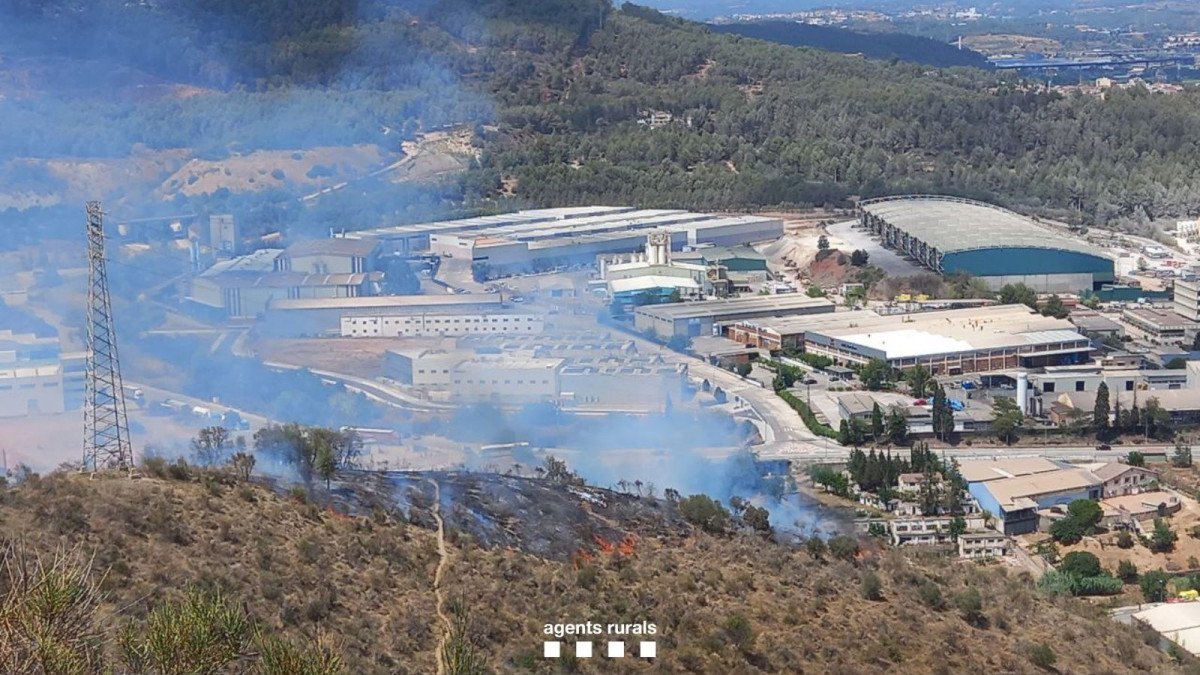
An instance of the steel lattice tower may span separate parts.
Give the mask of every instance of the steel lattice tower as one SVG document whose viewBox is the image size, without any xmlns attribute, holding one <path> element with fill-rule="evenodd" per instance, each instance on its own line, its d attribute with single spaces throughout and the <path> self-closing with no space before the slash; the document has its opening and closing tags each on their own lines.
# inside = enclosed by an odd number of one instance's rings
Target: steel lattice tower
<svg viewBox="0 0 1200 675">
<path fill-rule="evenodd" d="M 124 469 L 132 467 L 132 445 L 130 439 L 106 267 L 104 225 L 100 202 L 92 201 L 86 205 L 89 269 L 86 377 L 84 461 L 84 469 L 96 470 L 114 467 Z"/>
</svg>

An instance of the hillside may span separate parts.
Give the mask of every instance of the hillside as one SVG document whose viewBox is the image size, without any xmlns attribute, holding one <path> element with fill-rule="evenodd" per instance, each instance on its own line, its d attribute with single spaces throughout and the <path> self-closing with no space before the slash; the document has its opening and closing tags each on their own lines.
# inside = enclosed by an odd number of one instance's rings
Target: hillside
<svg viewBox="0 0 1200 675">
<path fill-rule="evenodd" d="M 218 164 L 261 151 L 302 151 L 340 146 L 381 147 L 380 167 L 423 131 L 464 128 L 478 157 L 458 164 L 466 170 L 423 172 L 419 180 L 375 181 L 297 204 L 313 187 L 293 170 L 285 181 L 223 183 L 214 192 L 186 190 L 162 161 L 143 171 L 124 168 L 131 180 L 105 193 L 123 215 L 165 210 L 245 213 L 247 230 L 282 226 L 319 234 L 333 221 L 350 228 L 522 205 L 613 203 L 700 209 L 754 209 L 775 205 L 844 203 L 849 196 L 929 191 L 981 198 L 1077 221 L 1146 229 L 1148 222 L 1199 213 L 1200 92 L 1158 96 L 1136 87 L 1100 97 L 1064 97 L 997 72 L 880 61 L 726 35 L 634 5 L 611 6 L 602 0 L 491 0 L 482 3 L 363 0 L 138 3 L 57 1 L 0 7 L 0 122 L 12 132 L 0 138 L 0 172 L 23 173 L 41 161 L 60 160 L 42 184 L 28 185 L 0 202 L 31 206 L 35 213 L 11 214 L 16 223 L 73 223 L 74 212 L 58 196 L 80 193 L 71 165 L 184 149 L 191 159 Z M 341 161 L 330 182 L 362 178 L 364 167 Z M 655 129 L 645 124 L 653 111 L 669 113 L 673 122 Z M 72 40 L 86 25 L 93 40 Z"/>
<path fill-rule="evenodd" d="M 1029 656 L 1035 644 L 1052 647 L 1060 673 L 1170 672 L 1170 662 L 1133 632 L 1080 602 L 1039 597 L 1027 576 L 1002 568 L 909 558 L 897 551 L 841 560 L 830 552 L 819 558 L 747 534 L 707 534 L 682 525 L 675 502 L 477 474 L 408 475 L 390 483 L 358 475 L 352 484 L 335 484 L 330 505 L 323 487 L 281 494 L 262 483 L 244 483 L 230 474 L 158 467 L 139 480 L 109 475 L 55 474 L 0 491 L 0 527 L 26 558 L 67 546 L 91 556 L 104 595 L 97 620 L 102 630 L 143 623 L 151 607 L 163 600 L 178 600 L 191 585 L 220 589 L 262 627 L 299 642 L 319 632 L 342 654 L 349 673 L 431 673 L 442 630 L 433 581 L 439 562 L 436 528 L 439 516 L 447 521 L 447 558 L 441 565 L 442 609 L 463 617 L 450 643 L 482 659 L 484 667 L 451 672 L 628 672 L 647 670 L 639 659 L 542 659 L 543 624 L 565 622 L 655 622 L 659 628 L 656 671 L 704 673 L 1040 672 Z M 546 533 L 556 545 L 518 536 L 488 542 L 487 532 Z M 501 495 L 535 501 L 503 515 Z M 879 600 L 864 599 L 874 576 L 881 582 Z M 495 499 L 455 498 L 455 487 Z M 475 533 L 465 536 L 453 523 L 475 522 Z M 246 672 L 248 656 L 226 672 Z"/>
<path fill-rule="evenodd" d="M 986 57 L 969 49 L 963 49 L 928 38 L 898 33 L 864 33 L 841 28 L 802 23 L 795 21 L 756 21 L 711 25 L 713 32 L 732 34 L 793 46 L 810 47 L 838 53 L 861 54 L 867 58 L 906 61 L 944 68 L 957 66 L 983 68 L 990 68 Z"/>
</svg>

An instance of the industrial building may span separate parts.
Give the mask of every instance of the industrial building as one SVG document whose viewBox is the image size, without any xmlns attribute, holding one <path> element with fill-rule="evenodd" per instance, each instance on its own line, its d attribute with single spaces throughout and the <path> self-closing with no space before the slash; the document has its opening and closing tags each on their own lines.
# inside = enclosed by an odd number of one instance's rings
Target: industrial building
<svg viewBox="0 0 1200 675">
<path fill-rule="evenodd" d="M 1098 364 L 1086 364 L 1074 366 L 1046 367 L 1043 372 L 1029 373 L 1028 378 L 1037 393 L 1054 396 L 1066 392 L 1096 392 L 1101 383 L 1105 383 L 1110 392 L 1183 389 L 1187 387 L 1187 372 L 1182 370 L 1144 370 L 1136 368 L 1108 368 Z"/>
<path fill-rule="evenodd" d="M 714 326 L 767 317 L 783 317 L 818 314 L 832 314 L 836 305 L 826 298 L 813 298 L 799 294 L 786 295 L 760 296 L 642 306 L 634 311 L 635 326 L 638 330 L 652 332 L 661 337 L 686 336 L 692 337 L 712 335 L 717 332 Z"/>
<path fill-rule="evenodd" d="M 488 275 L 522 273 L 572 264 L 590 262 L 599 254 L 639 251 L 648 231 L 665 232 L 673 251 L 703 243 L 729 245 L 775 239 L 783 234 L 782 219 L 754 216 L 722 216 L 675 210 L 640 210 L 629 207 L 580 207 L 516 212 L 512 214 L 375 229 L 344 234 L 344 238 L 383 242 L 385 252 L 408 253 L 425 250 L 443 257 L 469 261 Z"/>
<path fill-rule="evenodd" d="M 275 337 L 312 337 L 341 335 L 343 317 L 414 317 L 427 314 L 446 313 L 481 319 L 507 311 L 501 294 L 447 294 L 443 295 L 423 295 L 271 300 L 260 325 L 262 333 Z"/>
<path fill-rule="evenodd" d="M 456 341 L 460 349 L 470 349 L 480 353 L 524 353 L 534 356 L 552 358 L 564 358 L 570 361 L 585 362 L 590 359 L 625 358 L 636 356 L 638 352 L 635 341 L 623 336 L 605 332 L 582 331 L 569 333 L 510 335 L 470 335 Z"/>
<path fill-rule="evenodd" d="M 1118 404 L 1122 409 L 1128 410 L 1135 406 L 1144 409 L 1149 400 L 1154 399 L 1161 408 L 1168 413 L 1172 424 L 1183 425 L 1192 425 L 1200 423 L 1200 389 L 1178 389 L 1149 392 L 1129 391 L 1110 391 L 1110 419 L 1115 413 Z M 1070 422 L 1074 418 L 1085 420 L 1090 419 L 1094 411 L 1096 392 L 1083 391 L 1077 392 L 1072 391 L 1059 394 L 1052 400 L 1050 409 L 1051 419 L 1061 424 Z"/>
<path fill-rule="evenodd" d="M 15 333 L 10 330 L 0 331 L 0 417 L 16 417 L 39 414 L 54 414 L 81 407 L 85 392 L 85 353 L 62 353 L 59 338 Z"/>
<path fill-rule="evenodd" d="M 238 254 L 240 246 L 240 234 L 234 216 L 229 214 L 210 215 L 210 245 L 214 255 L 218 257 L 226 257 Z"/>
<path fill-rule="evenodd" d="M 1177 602 L 1154 605 L 1133 614 L 1132 618 L 1139 624 L 1147 626 L 1195 657 L 1200 657 L 1200 602 Z"/>
<path fill-rule="evenodd" d="M 635 254 L 635 259 L 629 262 L 610 262 L 601 255 L 599 263 L 600 274 L 611 302 L 625 310 L 637 305 L 665 303 L 674 297 L 681 299 L 698 299 L 711 293 L 712 286 L 708 279 L 708 268 L 704 265 L 678 262 L 672 259 L 669 234 L 655 231 L 647 235 L 644 254 Z"/>
<path fill-rule="evenodd" d="M 207 318 L 215 320 L 254 318 L 263 315 L 271 301 L 282 299 L 329 299 L 371 296 L 379 294 L 384 278 L 382 272 L 312 272 L 287 270 L 286 251 L 278 249 L 262 249 L 247 255 L 220 261 L 191 280 L 190 291 L 185 300 L 196 310 Z M 336 268 L 357 267 L 353 260 L 346 259 Z M 314 262 L 308 267 L 322 267 Z M 300 259 L 310 263 L 309 258 Z"/>
<path fill-rule="evenodd" d="M 427 389 L 429 394 L 460 402 L 489 402 L 509 406 L 535 402 L 550 402 L 566 409 L 648 412 L 662 411 L 673 402 L 681 402 L 687 387 L 687 368 L 685 364 L 668 364 L 658 357 L 639 357 L 635 355 L 566 358 L 534 355 L 524 351 L 497 353 L 425 349 L 412 351 L 389 350 L 385 364 L 385 374 L 399 383 Z"/>
<path fill-rule="evenodd" d="M 501 405 L 510 405 L 534 402 L 554 402 L 559 392 L 558 374 L 565 361 L 560 359 L 504 355 L 477 355 L 459 363 L 451 372 L 450 394 L 453 400 L 475 402 L 486 401 Z"/>
<path fill-rule="evenodd" d="M 910 314 L 880 315 L 871 312 L 845 312 L 818 316 L 747 320 L 729 327 L 730 339 L 769 349 L 797 348 L 830 357 L 838 364 L 864 364 L 873 359 L 885 360 L 897 371 L 921 364 L 937 375 L 952 375 L 1021 368 L 1030 368 L 1086 362 L 1092 350 L 1090 342 L 1067 321 L 1043 316 L 1022 304 Z"/>
<path fill-rule="evenodd" d="M 1200 329 L 1200 324 L 1175 312 L 1151 308 L 1132 308 L 1122 311 L 1122 320 L 1130 326 L 1140 331 L 1157 343 L 1178 343 L 1184 341 L 1188 335 L 1193 334 Z"/>
<path fill-rule="evenodd" d="M 1174 282 L 1174 311 L 1187 320 L 1193 322 L 1200 322 L 1200 280 L 1185 280 L 1181 279 Z"/>
<path fill-rule="evenodd" d="M 730 272 L 768 272 L 767 258 L 749 246 L 707 246 L 691 247 L 675 256 L 676 260 L 712 267 L 723 267 Z"/>
<path fill-rule="evenodd" d="M 1026 534 L 1038 530 L 1039 510 L 1066 505 L 1077 499 L 1101 499 L 1103 492 L 1103 481 L 1088 469 L 1061 465 L 1042 458 L 1025 458 L 993 461 L 963 461 L 960 466 L 961 474 L 968 485 L 968 491 L 977 501 L 982 509 L 990 512 L 998 518 L 1006 535 Z"/>
<path fill-rule="evenodd" d="M 922 265 L 940 274 L 964 273 L 983 279 L 994 291 L 1009 283 L 1022 283 L 1040 292 L 1075 292 L 1095 289 L 1114 280 L 1114 262 L 1097 249 L 1026 217 L 993 205 L 963 199 L 934 196 L 907 196 L 868 200 L 861 203 L 859 213 L 861 225 L 880 237 L 885 246 L 910 256 Z"/>
<path fill-rule="evenodd" d="M 298 271 L 313 274 L 355 274 L 378 271 L 383 245 L 378 241 L 338 238 L 301 241 L 291 245 L 281 255 L 278 264 L 279 269 L 287 271 Z"/>
<path fill-rule="evenodd" d="M 431 312 L 427 313 L 399 316 L 361 315 L 350 314 L 342 316 L 340 336 L 345 337 L 410 337 L 455 336 L 498 334 L 532 334 L 543 333 L 545 321 L 541 315 L 515 312 L 500 312 L 487 314 Z"/>
</svg>

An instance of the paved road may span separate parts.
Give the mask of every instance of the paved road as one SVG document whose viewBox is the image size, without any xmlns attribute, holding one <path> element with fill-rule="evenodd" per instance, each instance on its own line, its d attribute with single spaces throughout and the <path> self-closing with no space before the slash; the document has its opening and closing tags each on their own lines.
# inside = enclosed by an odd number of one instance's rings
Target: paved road
<svg viewBox="0 0 1200 675">
<path fill-rule="evenodd" d="M 1166 454 L 1174 450 L 1174 446 L 1154 445 L 1138 446 L 1119 446 L 1110 451 L 1099 451 L 1093 446 L 985 446 L 962 446 L 936 451 L 960 460 L 1035 457 L 1045 457 L 1051 459 L 1085 461 L 1114 461 L 1125 456 L 1128 451 L 1133 450 L 1149 454 Z M 759 458 L 765 460 L 789 460 L 800 463 L 809 462 L 836 462 L 848 460 L 851 449 L 830 442 L 826 445 L 812 442 L 776 442 L 764 444 L 755 449 Z"/>
</svg>

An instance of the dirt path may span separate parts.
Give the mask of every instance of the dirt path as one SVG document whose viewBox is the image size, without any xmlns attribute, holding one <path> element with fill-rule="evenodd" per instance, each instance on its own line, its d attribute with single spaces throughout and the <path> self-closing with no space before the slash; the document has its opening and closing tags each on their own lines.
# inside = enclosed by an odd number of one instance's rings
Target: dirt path
<svg viewBox="0 0 1200 675">
<path fill-rule="evenodd" d="M 444 522 L 440 513 L 440 485 L 435 479 L 426 479 L 434 487 L 434 499 L 432 513 L 437 525 L 437 534 L 439 561 L 434 578 L 435 607 L 437 615 L 444 627 L 443 633 L 439 640 L 435 656 L 438 675 L 445 675 L 445 664 L 442 657 L 446 642 L 453 628 L 453 624 L 444 609 L 444 598 L 442 590 L 442 577 L 449 563 L 449 556 L 445 541 Z"/>
</svg>

